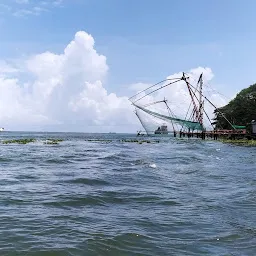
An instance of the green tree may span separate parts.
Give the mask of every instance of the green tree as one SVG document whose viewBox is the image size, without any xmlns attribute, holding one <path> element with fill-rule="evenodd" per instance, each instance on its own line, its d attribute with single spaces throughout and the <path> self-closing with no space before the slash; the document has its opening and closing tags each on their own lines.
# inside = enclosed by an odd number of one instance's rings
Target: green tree
<svg viewBox="0 0 256 256">
<path fill-rule="evenodd" d="M 254 84 L 249 87 L 245 89 L 238 93 L 234 99 L 229 102 L 226 106 L 219 108 L 214 111 L 215 116 L 214 121 L 215 124 L 217 129 L 232 129 L 231 125 L 227 122 L 221 113 L 223 113 L 228 120 L 234 125 L 238 125 L 245 126 L 245 125 L 253 120 L 256 120 L 256 84 Z"/>
</svg>

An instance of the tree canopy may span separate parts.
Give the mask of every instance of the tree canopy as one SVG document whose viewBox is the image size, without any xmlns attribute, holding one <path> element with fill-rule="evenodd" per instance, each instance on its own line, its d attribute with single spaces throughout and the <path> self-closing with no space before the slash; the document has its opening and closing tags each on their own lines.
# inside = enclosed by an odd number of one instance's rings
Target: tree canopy
<svg viewBox="0 0 256 256">
<path fill-rule="evenodd" d="M 232 129 L 231 125 L 227 122 L 221 113 L 223 113 L 228 120 L 229 120 L 231 124 L 240 126 L 244 126 L 251 122 L 252 120 L 256 120 L 256 84 L 254 84 L 239 92 L 234 99 L 229 102 L 228 104 L 223 107 L 219 108 L 214 111 L 215 116 L 214 121 L 215 124 L 217 129 Z"/>
</svg>

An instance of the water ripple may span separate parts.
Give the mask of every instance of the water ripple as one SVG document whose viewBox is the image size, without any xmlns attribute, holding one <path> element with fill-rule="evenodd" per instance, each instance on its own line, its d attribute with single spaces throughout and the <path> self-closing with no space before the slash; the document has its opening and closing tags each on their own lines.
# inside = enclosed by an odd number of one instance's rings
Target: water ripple
<svg viewBox="0 0 256 256">
<path fill-rule="evenodd" d="M 55 255 L 85 255 L 89 256 L 108 255 L 251 255 L 256 254 L 256 185 L 255 161 L 256 153 L 254 148 L 235 147 L 215 142 L 196 140 L 164 138 L 157 138 L 159 143 L 147 143 L 143 144 L 124 142 L 135 139 L 133 135 L 50 133 L 1 133 L 1 140 L 23 138 L 35 138 L 37 142 L 25 145 L 13 144 L 4 145 L 0 143 L 0 162 L 1 166 L 0 195 L 0 255 Z M 64 139 L 59 145 L 44 145 L 44 141 L 49 138 Z M 156 138 L 147 138 L 155 142 Z"/>
</svg>

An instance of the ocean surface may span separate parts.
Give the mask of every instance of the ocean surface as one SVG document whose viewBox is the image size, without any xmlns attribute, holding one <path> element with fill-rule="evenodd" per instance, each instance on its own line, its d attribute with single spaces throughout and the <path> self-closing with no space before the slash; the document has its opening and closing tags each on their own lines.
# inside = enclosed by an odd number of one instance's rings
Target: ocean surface
<svg viewBox="0 0 256 256">
<path fill-rule="evenodd" d="M 138 138 L 134 135 L 116 134 L 42 133 L 25 133 L 1 132 L 0 139 L 0 255 L 21 255 L 26 256 L 37 255 L 54 256 L 77 255 L 81 256 L 150 255 L 154 256 L 163 255 L 256 255 L 256 148 L 228 145 L 218 142 L 189 139 L 150 137 Z M 37 141 L 27 144 L 2 144 L 4 140 L 32 138 Z M 53 145 L 44 143 L 48 139 L 64 139 L 59 144 Z M 137 139 L 150 141 L 143 143 L 130 142 Z"/>
</svg>

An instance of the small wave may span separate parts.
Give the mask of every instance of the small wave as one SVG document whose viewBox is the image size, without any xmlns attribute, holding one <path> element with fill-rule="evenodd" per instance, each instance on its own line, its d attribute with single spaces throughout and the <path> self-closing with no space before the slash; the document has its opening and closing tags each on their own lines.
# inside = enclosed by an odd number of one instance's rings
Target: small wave
<svg viewBox="0 0 256 256">
<path fill-rule="evenodd" d="M 105 156 L 99 157 L 99 159 L 110 160 L 110 161 L 114 161 L 122 159 L 124 159 L 128 156 L 127 155 L 122 153 L 117 153 L 119 154 L 113 153 L 115 154 L 109 154 Z"/>
<path fill-rule="evenodd" d="M 25 201 L 21 199 L 8 198 L 8 199 L 3 200 L 1 203 L 4 205 L 18 205 L 26 203 L 26 202 L 27 201 Z M 29 202 L 27 202 L 27 203 L 31 203 Z"/>
<path fill-rule="evenodd" d="M 10 162 L 14 161 L 14 160 L 10 158 L 0 157 L 0 161 L 1 163 Z"/>
<path fill-rule="evenodd" d="M 97 235 L 87 240 L 88 251 L 95 253 L 95 255 L 135 255 L 155 256 L 158 250 L 158 255 L 163 255 L 163 251 L 155 245 L 154 244 L 151 237 L 139 234 L 140 233 L 126 233 L 118 235 L 115 236 Z M 152 247 L 155 247 L 154 253 Z M 149 243 L 151 246 L 149 247 Z"/>
<path fill-rule="evenodd" d="M 147 196 L 142 196 L 130 195 L 126 193 L 108 192 L 103 192 L 97 195 L 88 195 L 76 197 L 58 197 L 53 200 L 47 201 L 42 204 L 53 207 L 77 207 L 89 205 L 99 205 L 103 206 L 114 205 L 120 205 L 138 203 L 157 205 L 169 206 L 174 205 L 180 204 L 172 200 L 162 200 L 160 197 L 151 195 Z"/>
<path fill-rule="evenodd" d="M 24 180 L 22 181 L 26 180 L 34 179 L 38 178 L 32 175 L 24 174 L 22 174 L 15 177 L 15 178 L 19 180 Z"/>
<path fill-rule="evenodd" d="M 160 204 L 166 206 L 167 206 L 181 205 L 181 203 L 171 200 L 166 200 L 164 201 L 160 201 Z"/>
<path fill-rule="evenodd" d="M 94 197 L 86 196 L 88 197 L 74 198 L 58 199 L 54 201 L 52 201 L 44 202 L 43 205 L 56 208 L 63 207 L 79 207 L 89 205 L 95 206 L 98 205 L 105 205 L 105 202 L 99 198 L 98 197 Z"/>
<path fill-rule="evenodd" d="M 109 185 L 109 183 L 103 180 L 97 179 L 82 178 L 79 178 L 75 179 L 65 181 L 68 183 L 79 184 L 81 184 L 95 186 L 100 186 Z"/>
<path fill-rule="evenodd" d="M 130 164 L 137 165 L 146 165 L 148 162 L 143 159 L 138 159 L 134 161 Z"/>
<path fill-rule="evenodd" d="M 0 180 L 0 184 L 1 186 L 8 185 L 14 185 L 20 182 L 19 181 L 17 178 L 13 178 L 11 179 L 2 179 Z"/>
<path fill-rule="evenodd" d="M 149 167 L 154 168 L 158 167 L 155 165 L 157 164 L 150 164 Z"/>
<path fill-rule="evenodd" d="M 62 158 L 56 159 L 58 158 L 54 158 L 52 159 L 48 159 L 45 161 L 46 163 L 59 164 L 65 164 L 72 163 L 72 161 L 65 159 L 60 159 Z"/>
</svg>

